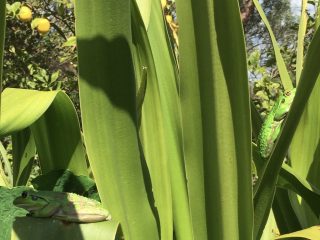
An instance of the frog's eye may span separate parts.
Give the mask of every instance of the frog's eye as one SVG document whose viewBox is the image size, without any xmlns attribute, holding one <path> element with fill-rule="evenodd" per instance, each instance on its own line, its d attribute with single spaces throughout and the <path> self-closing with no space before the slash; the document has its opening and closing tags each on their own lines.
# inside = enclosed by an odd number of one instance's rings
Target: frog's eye
<svg viewBox="0 0 320 240">
<path fill-rule="evenodd" d="M 33 201 L 37 201 L 39 198 L 37 196 L 33 195 L 32 194 L 31 198 Z"/>
<path fill-rule="evenodd" d="M 22 192 L 21 196 L 22 198 L 26 198 L 28 195 L 29 194 L 25 191 L 23 192 Z"/>
</svg>

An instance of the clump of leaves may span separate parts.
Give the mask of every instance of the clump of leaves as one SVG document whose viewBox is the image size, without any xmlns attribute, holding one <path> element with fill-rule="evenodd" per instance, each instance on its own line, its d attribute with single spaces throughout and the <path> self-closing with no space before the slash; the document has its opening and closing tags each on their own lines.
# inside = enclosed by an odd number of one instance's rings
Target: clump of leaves
<svg viewBox="0 0 320 240">
<path fill-rule="evenodd" d="M 278 78 L 276 73 L 268 73 L 266 67 L 260 65 L 260 61 L 261 55 L 259 50 L 257 50 L 252 52 L 248 58 L 248 68 L 249 74 L 251 81 L 252 95 L 252 99 L 256 107 L 260 113 L 262 117 L 265 117 L 271 109 L 278 96 L 280 91 L 282 91 L 282 87 L 280 83 L 280 79 Z"/>
</svg>

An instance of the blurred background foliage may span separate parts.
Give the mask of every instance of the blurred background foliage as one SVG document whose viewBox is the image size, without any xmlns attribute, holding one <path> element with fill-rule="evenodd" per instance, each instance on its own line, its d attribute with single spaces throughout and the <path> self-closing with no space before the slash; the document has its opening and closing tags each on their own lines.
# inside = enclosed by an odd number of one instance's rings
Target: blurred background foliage
<svg viewBox="0 0 320 240">
<path fill-rule="evenodd" d="M 256 9 L 252 7 L 246 22 L 244 22 L 244 28 L 246 40 L 249 76 L 251 91 L 251 98 L 263 118 L 271 109 L 278 95 L 278 92 L 283 90 L 280 81 L 280 77 L 277 68 L 273 48 L 269 34 Z M 301 1 L 287 0 L 278 1 L 276 0 L 263 1 L 261 4 L 275 35 L 281 50 L 281 53 L 284 59 L 291 78 L 294 82 L 293 83 L 295 86 L 296 59 L 297 37 L 300 13 Z M 308 21 L 304 45 L 305 49 L 308 47 L 314 32 L 314 27 L 315 21 L 314 16 L 315 10 L 314 1 L 308 1 L 308 11 L 307 9 Z M 242 7 L 252 1 L 243 0 L 239 2 Z"/>
<path fill-rule="evenodd" d="M 5 87 L 16 87 L 43 90 L 51 90 L 62 89 L 69 95 L 77 108 L 79 108 L 77 81 L 77 68 L 76 49 L 74 35 L 74 22 L 73 3 L 69 0 L 31 0 L 21 1 L 7 0 L 7 29 L 5 50 L 3 83 Z M 261 115 L 265 116 L 272 106 L 280 90 L 282 89 L 276 65 L 274 53 L 269 35 L 256 10 L 252 8 L 244 24 L 247 48 L 249 77 L 251 85 L 251 96 Z M 294 79 L 295 71 L 297 32 L 299 20 L 300 9 L 295 2 L 301 2 L 286 0 L 281 1 L 272 0 L 263 2 L 262 6 L 274 31 L 292 79 Z M 178 37 L 178 21 L 175 10 L 175 1 L 169 0 L 162 3 L 171 41 L 177 61 L 179 56 L 178 51 L 179 44 Z M 49 19 L 51 26 L 50 32 L 45 35 L 40 35 L 36 30 L 32 29 L 30 23 L 22 22 L 17 15 L 21 5 L 29 6 L 33 13 L 33 18 L 42 17 Z M 309 44 L 313 33 L 314 17 L 313 2 L 309 0 L 308 21 L 305 48 Z M 252 1 L 244 0 L 239 0 L 240 7 Z"/>
<path fill-rule="evenodd" d="M 18 2 L 11 0 L 7 0 L 7 28 L 4 58 L 4 64 L 3 87 L 15 87 L 42 90 L 55 90 L 60 89 L 65 90 L 78 107 L 77 72 L 77 67 L 75 41 L 72 37 L 74 36 L 74 20 L 73 5 L 70 1 L 52 0 L 31 0 Z M 36 30 L 31 27 L 32 22 L 23 22 L 18 17 L 19 9 L 24 5 L 30 7 L 33 14 L 33 18 L 46 18 L 50 21 L 51 27 L 50 31 L 44 35 L 39 34 Z"/>
<path fill-rule="evenodd" d="M 77 66 L 75 38 L 73 2 L 68 0 L 33 0 L 21 1 L 7 0 L 6 11 L 6 31 L 5 40 L 3 76 L 3 88 L 9 87 L 42 90 L 62 90 L 66 92 L 74 103 L 78 113 L 80 109 L 79 102 L 77 76 Z M 22 6 L 26 6 L 30 8 L 32 12 L 32 19 L 45 18 L 49 20 L 50 24 L 50 29 L 48 33 L 42 35 L 33 27 L 34 21 L 24 22 L 19 19 L 19 11 Z M 10 137 L 6 137 L 0 140 L 6 151 L 1 153 L 1 160 L 5 174 L 8 174 L 8 161 L 12 163 L 12 143 Z M 30 181 L 39 174 L 41 170 L 36 155 Z"/>
</svg>

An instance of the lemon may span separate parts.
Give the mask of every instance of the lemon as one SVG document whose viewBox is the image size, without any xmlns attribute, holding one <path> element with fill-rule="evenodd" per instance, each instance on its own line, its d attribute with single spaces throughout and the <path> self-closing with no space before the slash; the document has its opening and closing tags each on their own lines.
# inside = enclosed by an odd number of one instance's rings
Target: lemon
<svg viewBox="0 0 320 240">
<path fill-rule="evenodd" d="M 37 27 L 38 32 L 42 34 L 46 34 L 50 29 L 50 23 L 48 19 L 42 18 L 40 19 L 39 19 Z"/>
<path fill-rule="evenodd" d="M 29 22 L 32 18 L 32 12 L 30 8 L 26 6 L 22 6 L 20 9 L 18 16 L 21 21 L 25 22 Z"/>
<path fill-rule="evenodd" d="M 161 0 L 161 5 L 163 10 L 166 6 L 167 4 L 167 1 L 165 0 Z"/>
</svg>

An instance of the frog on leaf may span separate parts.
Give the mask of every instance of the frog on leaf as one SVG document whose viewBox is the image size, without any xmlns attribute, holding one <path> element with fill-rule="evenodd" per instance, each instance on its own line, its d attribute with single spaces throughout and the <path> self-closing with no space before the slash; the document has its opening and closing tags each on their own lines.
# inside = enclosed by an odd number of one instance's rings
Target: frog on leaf
<svg viewBox="0 0 320 240">
<path fill-rule="evenodd" d="M 68 222 L 86 223 L 90 223 L 111 220 L 111 215 L 107 210 L 103 208 L 100 202 L 72 193 L 61 192 L 45 191 L 40 191 L 28 190 L 22 192 L 21 196 L 16 198 L 13 202 L 15 206 L 25 209 L 29 212 L 29 216 L 42 218 L 52 218 L 57 219 Z"/>
<path fill-rule="evenodd" d="M 269 157 L 273 149 L 275 143 L 278 137 L 284 121 L 285 117 L 286 117 L 292 103 L 295 95 L 296 90 L 295 88 L 290 91 L 287 91 L 283 94 L 281 93 L 270 112 L 265 119 L 258 136 L 258 142 L 259 150 L 261 157 L 265 158 Z"/>
</svg>

